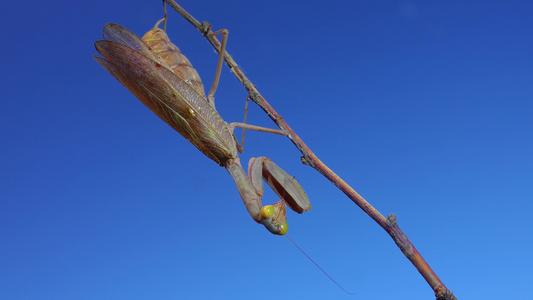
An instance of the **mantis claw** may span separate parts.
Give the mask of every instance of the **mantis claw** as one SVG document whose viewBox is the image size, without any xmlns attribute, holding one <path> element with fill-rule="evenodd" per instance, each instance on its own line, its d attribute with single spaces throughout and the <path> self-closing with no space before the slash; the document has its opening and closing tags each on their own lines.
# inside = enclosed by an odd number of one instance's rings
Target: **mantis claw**
<svg viewBox="0 0 533 300">
<path fill-rule="evenodd" d="M 288 225 L 286 219 L 286 206 L 298 213 L 309 210 L 311 206 L 307 196 L 297 181 L 269 159 L 265 157 L 250 158 L 248 172 L 248 176 L 251 180 L 253 185 L 262 197 L 263 191 L 263 179 L 282 200 L 274 204 L 262 207 L 260 212 L 261 216 L 261 223 L 272 233 L 280 235 L 284 235 L 288 229 Z M 260 197 L 257 201 L 261 202 Z"/>
<path fill-rule="evenodd" d="M 247 176 L 240 163 L 240 159 L 236 158 L 227 162 L 226 168 L 233 178 L 237 186 L 240 195 L 251 217 L 257 222 L 264 225 L 272 234 L 283 235 L 287 232 L 288 227 L 286 219 L 286 208 L 287 206 L 297 213 L 310 210 L 311 205 L 307 196 L 297 181 L 269 159 L 265 157 L 253 158 L 250 159 Z M 264 193 L 263 180 L 271 187 L 281 200 L 274 204 L 263 206 L 261 199 Z"/>
<path fill-rule="evenodd" d="M 252 185 L 262 192 L 263 188 L 262 179 L 266 182 L 283 201 L 286 204 L 294 211 L 300 214 L 311 209 L 311 205 L 308 198 L 300 184 L 291 176 L 269 159 L 265 157 L 260 157 L 258 158 L 251 158 L 249 162 L 248 175 L 252 181 Z"/>
</svg>

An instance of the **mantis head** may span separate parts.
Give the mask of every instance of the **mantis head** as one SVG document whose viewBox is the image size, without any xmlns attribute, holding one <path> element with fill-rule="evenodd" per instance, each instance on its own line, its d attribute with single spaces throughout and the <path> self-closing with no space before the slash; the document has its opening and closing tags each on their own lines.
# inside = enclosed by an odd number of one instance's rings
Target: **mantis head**
<svg viewBox="0 0 533 300">
<path fill-rule="evenodd" d="M 263 207 L 260 212 L 262 223 L 271 233 L 278 235 L 285 235 L 288 230 L 288 225 L 286 219 L 286 207 L 285 202 L 282 200 L 272 205 L 267 205 Z"/>
</svg>

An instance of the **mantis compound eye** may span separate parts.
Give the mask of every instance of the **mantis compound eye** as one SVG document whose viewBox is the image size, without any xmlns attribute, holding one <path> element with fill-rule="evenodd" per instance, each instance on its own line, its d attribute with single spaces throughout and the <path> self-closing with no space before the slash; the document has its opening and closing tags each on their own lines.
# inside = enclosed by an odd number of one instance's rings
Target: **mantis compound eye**
<svg viewBox="0 0 533 300">
<path fill-rule="evenodd" d="M 262 207 L 260 211 L 261 217 L 266 219 L 271 218 L 274 214 L 275 213 L 275 209 L 273 205 L 269 205 Z"/>
<path fill-rule="evenodd" d="M 288 229 L 288 224 L 285 220 L 280 226 L 280 232 L 279 230 L 278 235 L 285 235 L 287 233 Z"/>
</svg>

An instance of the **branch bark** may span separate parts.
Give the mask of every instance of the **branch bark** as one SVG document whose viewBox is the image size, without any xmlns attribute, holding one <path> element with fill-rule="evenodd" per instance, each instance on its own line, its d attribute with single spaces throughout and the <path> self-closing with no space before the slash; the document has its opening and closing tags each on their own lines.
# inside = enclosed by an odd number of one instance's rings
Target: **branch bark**
<svg viewBox="0 0 533 300">
<path fill-rule="evenodd" d="M 224 59 L 231 71 L 243 85 L 249 94 L 250 99 L 256 103 L 278 126 L 281 129 L 288 133 L 287 136 L 303 155 L 302 162 L 314 168 L 334 184 L 368 215 L 388 233 L 402 252 L 411 262 L 428 283 L 433 290 L 437 300 L 456 300 L 456 297 L 446 287 L 409 240 L 403 231 L 399 227 L 396 220 L 396 215 L 392 214 L 386 218 L 352 188 L 330 169 L 313 153 L 293 130 L 277 112 L 272 107 L 259 92 L 248 78 L 244 74 L 229 54 L 225 51 Z M 194 26 L 212 45 L 217 52 L 220 52 L 220 43 L 214 35 L 210 24 L 205 21 L 201 23 L 187 12 L 173 0 L 163 0 L 177 12 Z"/>
</svg>

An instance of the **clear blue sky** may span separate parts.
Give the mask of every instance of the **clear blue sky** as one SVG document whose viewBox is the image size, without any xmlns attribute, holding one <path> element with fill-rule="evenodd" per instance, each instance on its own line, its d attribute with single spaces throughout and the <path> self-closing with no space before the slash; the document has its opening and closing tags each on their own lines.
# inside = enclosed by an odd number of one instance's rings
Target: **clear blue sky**
<svg viewBox="0 0 533 300">
<path fill-rule="evenodd" d="M 272 299 L 435 299 L 428 285 L 395 245 L 389 236 L 321 175 L 299 162 L 300 154 L 286 138 L 262 133 L 248 133 L 243 162 L 254 156 L 268 156 L 299 180 L 312 202 L 313 210 L 302 215 L 289 214 L 289 235 L 333 277 L 356 296 L 345 295 L 283 237 L 273 236 L 250 219 L 230 176 L 149 111 L 91 58 L 105 22 L 116 22 L 142 36 L 162 15 L 160 1 L 7 1 L 2 10 L 0 133 L 0 299 Z M 525 1 L 326 1 L 188 1 L 179 3 L 200 21 L 207 20 L 217 29 L 226 28 L 230 30 L 228 50 L 256 86 L 316 154 L 384 214 L 396 213 L 401 227 L 446 285 L 461 299 L 525 299 L 531 296 L 533 236 L 529 230 L 533 199 L 533 2 Z M 207 86 L 211 83 L 217 58 L 208 42 L 175 12 L 170 11 L 168 33 L 198 70 Z M 246 92 L 226 67 L 216 98 L 218 110 L 227 121 L 241 121 Z M 250 108 L 249 123 L 272 127 L 272 123 L 256 106 Z M 274 193 L 268 190 L 264 202 L 276 202 Z"/>
</svg>

